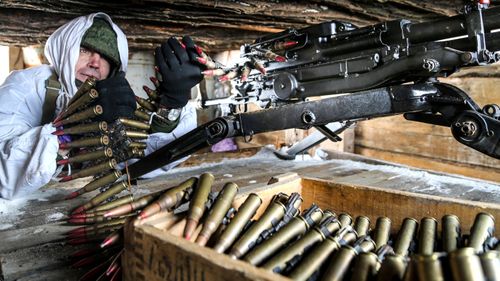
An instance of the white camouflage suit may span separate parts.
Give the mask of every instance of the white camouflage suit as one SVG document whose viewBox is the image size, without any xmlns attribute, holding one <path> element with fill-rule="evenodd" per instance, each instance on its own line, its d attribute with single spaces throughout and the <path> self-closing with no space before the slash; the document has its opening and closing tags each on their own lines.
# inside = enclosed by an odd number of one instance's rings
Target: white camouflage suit
<svg viewBox="0 0 500 281">
<path fill-rule="evenodd" d="M 13 71 L 0 87 L 0 197 L 7 199 L 19 197 L 43 186 L 51 180 L 56 170 L 56 159 L 58 151 L 58 137 L 51 134 L 56 129 L 50 124 L 41 124 L 42 110 L 46 94 L 46 81 L 55 72 L 62 87 L 57 98 L 55 114 L 60 112 L 77 90 L 75 83 L 75 66 L 79 56 L 80 42 L 87 29 L 92 25 L 94 17 L 104 18 L 111 24 L 117 36 L 118 48 L 120 54 L 121 64 L 120 70 L 126 72 L 128 61 L 128 44 L 125 36 L 119 27 L 114 24 L 109 16 L 103 13 L 95 13 L 90 15 L 77 18 L 62 26 L 50 36 L 45 46 L 45 54 L 50 64 L 19 71 Z M 170 133 L 157 133 L 150 135 L 147 141 L 146 155 L 166 144 L 196 127 L 196 112 L 194 106 L 189 103 L 183 108 L 178 126 Z M 159 175 L 176 165 L 179 161 L 150 172 L 146 177 L 151 177 Z"/>
</svg>

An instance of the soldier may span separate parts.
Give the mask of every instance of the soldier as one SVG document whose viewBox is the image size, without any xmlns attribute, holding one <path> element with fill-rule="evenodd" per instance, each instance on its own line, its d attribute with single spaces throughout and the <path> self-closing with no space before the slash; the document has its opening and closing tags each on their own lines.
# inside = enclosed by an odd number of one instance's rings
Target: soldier
<svg viewBox="0 0 500 281">
<path fill-rule="evenodd" d="M 58 156 L 64 152 L 58 148 L 65 138 L 52 134 L 56 129 L 51 122 L 60 113 L 67 108 L 69 100 L 75 95 L 79 86 L 89 78 L 93 77 L 99 96 L 95 103 L 102 107 L 103 112 L 96 120 L 111 122 L 121 117 L 132 117 L 136 106 L 135 96 L 125 76 L 128 60 L 128 46 L 126 37 L 120 28 L 105 13 L 96 13 L 85 16 L 79 17 L 58 28 L 49 38 L 45 46 L 45 54 L 50 64 L 19 71 L 13 71 L 0 87 L 0 197 L 8 199 L 25 194 L 48 183 L 56 173 Z M 189 37 L 184 37 L 181 44 L 176 38 L 170 38 L 157 49 L 155 57 L 161 79 L 159 90 L 161 100 L 157 114 L 164 117 L 154 117 L 144 153 L 148 154 L 196 127 L 196 113 L 194 107 L 188 104 L 190 89 L 201 81 L 204 67 L 196 61 L 197 54 L 194 44 Z M 148 176 L 154 176 L 172 168 L 172 164 L 152 172 Z"/>
</svg>

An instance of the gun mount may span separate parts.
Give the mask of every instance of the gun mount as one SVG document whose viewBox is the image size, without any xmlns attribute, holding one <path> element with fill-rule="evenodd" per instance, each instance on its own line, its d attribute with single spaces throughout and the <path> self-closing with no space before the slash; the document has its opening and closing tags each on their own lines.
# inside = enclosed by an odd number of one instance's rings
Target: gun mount
<svg viewBox="0 0 500 281">
<path fill-rule="evenodd" d="M 489 65 L 500 60 L 500 32 L 500 7 L 487 8 L 486 1 L 468 1 L 463 14 L 425 23 L 413 23 L 407 20 L 395 20 L 360 28 L 346 22 L 332 21 L 297 30 L 292 29 L 259 38 L 254 43 L 241 46 L 242 60 L 232 71 L 241 75 L 235 79 L 238 95 L 222 101 L 237 104 L 252 102 L 260 104 L 265 109 L 253 112 L 236 113 L 208 122 L 129 167 L 130 176 L 134 178 L 190 154 L 199 149 L 231 136 L 251 136 L 258 133 L 294 128 L 305 128 L 316 127 L 330 139 L 335 140 L 339 137 L 326 126 L 332 122 L 343 122 L 347 124 L 364 119 L 402 114 L 409 120 L 450 127 L 455 138 L 460 142 L 490 156 L 500 159 L 500 106 L 492 104 L 480 107 L 463 91 L 453 86 L 439 82 L 438 77 L 446 77 L 464 67 Z M 308 97 L 329 96 L 320 100 L 308 101 Z M 217 104 L 218 100 L 212 100 L 211 104 Z"/>
</svg>

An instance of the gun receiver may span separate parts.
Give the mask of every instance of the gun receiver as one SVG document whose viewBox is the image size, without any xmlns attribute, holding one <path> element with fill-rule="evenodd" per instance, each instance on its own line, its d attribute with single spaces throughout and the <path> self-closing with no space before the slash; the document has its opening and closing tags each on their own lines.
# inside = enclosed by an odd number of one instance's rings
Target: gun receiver
<svg viewBox="0 0 500 281">
<path fill-rule="evenodd" d="M 238 136 L 250 136 L 259 133 L 294 128 L 304 128 L 317 127 L 334 139 L 336 135 L 325 127 L 328 123 L 339 121 L 354 121 L 399 114 L 410 120 L 450 127 L 455 138 L 460 142 L 488 155 L 500 159 L 500 107 L 496 105 L 487 105 L 481 109 L 465 92 L 453 86 L 439 82 L 437 78 L 446 77 L 464 67 L 490 64 L 500 60 L 500 33 L 496 32 L 500 27 L 500 7 L 487 8 L 484 4 L 470 2 L 465 8 L 464 14 L 426 23 L 413 23 L 407 20 L 395 20 L 361 28 L 345 22 L 333 21 L 297 30 L 292 29 L 259 38 L 252 44 L 242 46 L 242 62 L 237 66 L 240 72 L 245 69 L 245 76 L 235 79 L 238 96 L 224 100 L 236 104 L 255 102 L 267 109 L 251 112 L 236 113 L 208 122 L 129 167 L 130 176 L 134 178 L 192 153 L 201 148 L 215 143 L 227 137 Z M 306 101 L 310 96 L 330 96 L 320 100 Z M 247 76 L 246 68 L 250 66 L 255 69 Z"/>
</svg>

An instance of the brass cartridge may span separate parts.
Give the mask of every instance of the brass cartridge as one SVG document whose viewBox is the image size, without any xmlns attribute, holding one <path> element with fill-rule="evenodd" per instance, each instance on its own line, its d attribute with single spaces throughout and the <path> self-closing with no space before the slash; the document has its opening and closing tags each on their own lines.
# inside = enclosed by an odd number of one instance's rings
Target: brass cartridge
<svg viewBox="0 0 500 281">
<path fill-rule="evenodd" d="M 420 253 L 412 257 L 412 261 L 415 271 L 415 275 L 417 276 L 417 280 L 422 281 L 444 281 L 445 277 L 441 261 L 444 257 L 443 253 L 438 253 L 426 254 Z M 421 228 L 425 226 L 421 224 Z"/>
<path fill-rule="evenodd" d="M 84 177 L 89 176 L 108 171 L 108 170 L 115 169 L 117 164 L 116 160 L 112 158 L 112 159 L 109 160 L 93 166 L 81 170 L 68 176 L 63 177 L 61 181 L 63 181 L 62 182 Z"/>
<path fill-rule="evenodd" d="M 238 187 L 235 183 L 229 182 L 224 185 L 222 190 L 219 194 L 215 202 L 203 224 L 202 230 L 196 239 L 196 243 L 203 246 L 206 244 L 211 236 L 217 229 L 221 223 L 227 212 L 230 208 L 233 201 L 238 191 Z"/>
<path fill-rule="evenodd" d="M 81 194 L 92 191 L 96 189 L 104 186 L 108 184 L 112 183 L 117 179 L 122 176 L 122 172 L 118 170 L 114 170 L 107 174 L 90 182 L 83 187 L 79 190 L 75 192 L 74 192 L 76 196 L 75 197 Z"/>
<path fill-rule="evenodd" d="M 321 242 L 314 245 L 300 261 L 296 267 L 294 267 L 288 276 L 294 280 L 300 280 L 304 281 L 309 279 L 316 272 L 317 272 L 322 265 L 327 260 L 330 255 L 340 249 L 342 245 L 351 243 L 357 239 L 357 235 L 350 225 L 345 225 L 332 236 L 331 235 Z"/>
<path fill-rule="evenodd" d="M 248 262 L 254 265 L 260 265 L 263 261 L 281 248 L 288 244 L 293 239 L 303 234 L 320 221 L 323 215 L 323 211 L 318 206 L 313 204 L 312 206 L 301 215 L 292 218 L 292 220 L 276 233 L 259 245 L 255 247 L 246 254 L 243 259 Z"/>
<path fill-rule="evenodd" d="M 453 280 L 476 281 L 486 281 L 485 277 L 484 272 L 482 268 L 480 258 L 476 254 L 476 249 L 472 247 L 463 247 L 465 248 L 460 248 L 454 251 L 449 254 L 449 263 L 451 270 Z"/>
<path fill-rule="evenodd" d="M 146 143 L 140 142 L 131 142 L 129 145 L 130 149 L 131 148 L 146 149 L 147 145 Z"/>
<path fill-rule="evenodd" d="M 442 217 L 442 247 L 444 251 L 449 253 L 457 249 L 460 245 L 459 243 L 461 235 L 460 222 L 458 217 L 454 215 L 446 215 Z"/>
<path fill-rule="evenodd" d="M 437 219 L 430 217 L 426 217 L 421 219 L 418 235 L 418 246 L 417 253 L 424 255 L 431 255 L 434 251 L 437 232 Z"/>
<path fill-rule="evenodd" d="M 370 228 L 370 220 L 368 217 L 364 216 L 358 216 L 355 221 L 354 228 L 359 238 L 360 237 L 365 236 L 369 234 Z"/>
<path fill-rule="evenodd" d="M 102 135 L 104 136 L 96 137 L 84 138 L 74 141 L 67 143 L 62 143 L 58 146 L 62 149 L 75 148 L 93 146 L 105 146 L 109 144 L 109 137 L 106 135 Z"/>
<path fill-rule="evenodd" d="M 154 100 L 152 101 L 159 99 L 159 96 L 156 90 L 153 90 L 146 86 L 143 86 L 143 88 L 150 100 Z"/>
<path fill-rule="evenodd" d="M 156 112 L 157 109 L 155 105 L 147 100 L 140 97 L 136 96 L 136 102 L 143 108 L 151 112 Z"/>
<path fill-rule="evenodd" d="M 263 268 L 279 273 L 283 271 L 287 267 L 287 263 L 294 257 L 303 255 L 306 249 L 324 240 L 333 233 L 341 228 L 341 224 L 334 214 L 326 210 L 323 218 L 319 225 L 316 226 L 304 234 L 301 238 L 279 252 L 262 265 Z"/>
<path fill-rule="evenodd" d="M 279 201 L 283 201 L 282 194 L 275 195 L 275 196 L 258 221 L 251 225 L 249 229 L 236 241 L 232 248 L 230 252 L 230 256 L 234 258 L 240 258 L 250 250 L 254 246 L 257 239 L 262 232 L 272 227 L 274 222 L 281 220 L 285 213 L 286 209 L 284 205 Z M 289 196 L 283 195 L 287 197 Z"/>
<path fill-rule="evenodd" d="M 141 220 L 151 216 L 161 211 L 170 210 L 174 208 L 180 204 L 185 197 L 186 192 L 195 185 L 198 181 L 196 177 L 192 177 L 187 180 L 172 188 L 166 191 L 155 201 L 148 205 L 143 209 L 139 215 L 139 217 Z M 138 204 L 139 206 L 145 203 Z M 148 201 L 149 199 L 144 201 Z"/>
<path fill-rule="evenodd" d="M 61 115 L 61 119 L 66 117 L 72 114 L 78 110 L 80 108 L 82 108 L 86 106 L 92 102 L 99 97 L 99 93 L 94 89 L 90 89 L 87 93 L 84 94 L 68 106 Z"/>
<path fill-rule="evenodd" d="M 150 129 L 150 125 L 147 123 L 142 122 L 140 121 L 124 118 L 119 118 L 119 120 L 123 125 L 131 127 L 142 130 L 148 130 Z"/>
<path fill-rule="evenodd" d="M 193 232 L 196 228 L 205 211 L 206 203 L 208 200 L 209 193 L 211 192 L 212 187 L 215 177 L 210 173 L 203 173 L 200 177 L 197 184 L 192 200 L 191 200 L 188 212 L 186 225 L 183 236 L 189 240 Z"/>
<path fill-rule="evenodd" d="M 154 192 L 156 193 L 146 195 L 132 201 L 132 202 L 117 206 L 111 209 L 109 209 L 102 215 L 105 217 L 115 217 L 133 212 L 137 210 L 139 210 L 148 205 L 155 200 L 160 196 L 161 196 L 162 192 Z"/>
<path fill-rule="evenodd" d="M 345 245 L 333 255 L 329 262 L 324 274 L 321 280 L 330 281 L 342 281 L 346 275 L 351 265 L 352 261 L 355 257 L 361 253 L 368 252 L 374 250 L 376 246 L 374 241 L 368 236 L 363 236 L 356 241 L 353 246 Z"/>
<path fill-rule="evenodd" d="M 371 252 L 364 252 L 366 253 L 361 253 L 356 257 L 352 263 L 352 273 L 350 281 L 363 281 L 374 280 L 380 266 L 379 262 L 378 257 L 375 253 Z"/>
<path fill-rule="evenodd" d="M 376 225 L 374 231 L 373 238 L 377 246 L 377 250 L 378 250 L 382 247 L 388 243 L 390 235 L 391 225 L 391 220 L 387 217 L 379 217 L 378 219 L 377 217 Z"/>
<path fill-rule="evenodd" d="M 96 106 L 89 107 L 82 111 L 80 111 L 68 116 L 68 117 L 59 121 L 53 124 L 56 128 L 62 125 L 65 125 L 74 123 L 79 122 L 93 118 L 102 114 L 103 110 L 102 106 L 98 105 L 94 105 Z"/>
<path fill-rule="evenodd" d="M 145 121 L 150 121 L 150 114 L 149 114 L 146 112 L 142 110 L 138 109 L 134 111 L 134 115 L 140 119 L 144 120 Z"/>
<path fill-rule="evenodd" d="M 148 133 L 140 131 L 136 131 L 126 130 L 125 132 L 126 136 L 132 139 L 147 139 L 149 135 Z"/>
<path fill-rule="evenodd" d="M 56 135 L 73 134 L 81 134 L 93 132 L 100 132 L 104 133 L 107 132 L 108 127 L 107 122 L 103 121 L 99 122 L 96 122 L 84 124 L 80 124 L 75 126 L 56 131 L 54 134 Z"/>
<path fill-rule="evenodd" d="M 112 201 L 104 204 L 99 205 L 92 209 L 94 211 L 104 211 L 109 210 L 118 206 L 125 204 L 127 204 L 133 201 L 133 195 L 129 194 L 124 196 L 123 196 Z"/>
<path fill-rule="evenodd" d="M 482 267 L 485 277 L 486 280 L 500 280 L 500 252 L 495 250 L 490 250 L 480 255 L 480 259 Z"/>
<path fill-rule="evenodd" d="M 257 210 L 262 203 L 261 199 L 256 193 L 251 193 L 244 202 L 239 208 L 236 214 L 227 226 L 221 235 L 216 243 L 213 248 L 216 252 L 220 253 L 224 253 L 233 243 L 238 237 L 243 230 L 245 226 L 252 218 L 255 214 Z"/>
<path fill-rule="evenodd" d="M 470 232 L 468 247 L 471 247 L 475 249 L 478 254 L 484 252 L 484 248 L 483 245 L 487 238 L 493 236 L 495 223 L 494 218 L 491 214 L 483 212 L 477 214 Z"/>
<path fill-rule="evenodd" d="M 83 94 L 87 93 L 90 89 L 95 87 L 97 81 L 95 77 L 88 77 L 85 82 L 79 87 L 77 91 L 74 95 L 70 100 L 68 104 L 70 105 L 75 101 L 80 98 Z"/>
<path fill-rule="evenodd" d="M 130 186 L 127 181 L 121 181 L 111 186 L 110 188 L 94 197 L 88 202 L 74 210 L 73 213 L 79 213 L 92 208 L 99 205 L 99 204 L 103 202 L 110 197 L 121 192 L 122 191 L 128 189 Z"/>
<path fill-rule="evenodd" d="M 402 280 L 405 276 L 405 272 L 407 271 L 408 259 L 407 257 L 399 255 L 386 255 L 381 265 L 377 275 L 377 281 L 398 280 Z"/>
<path fill-rule="evenodd" d="M 97 150 L 91 152 L 81 153 L 72 157 L 58 161 L 58 164 L 77 163 L 96 160 L 102 158 L 111 158 L 113 155 L 112 149 L 108 147 L 105 148 Z"/>
<path fill-rule="evenodd" d="M 397 239 L 394 246 L 394 251 L 396 255 L 400 255 L 404 257 L 408 255 L 410 245 L 413 240 L 418 227 L 418 223 L 415 219 L 411 218 L 405 218 L 399 231 Z"/>
</svg>

